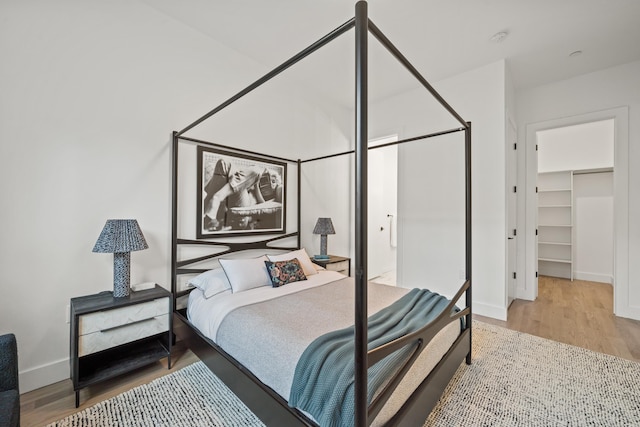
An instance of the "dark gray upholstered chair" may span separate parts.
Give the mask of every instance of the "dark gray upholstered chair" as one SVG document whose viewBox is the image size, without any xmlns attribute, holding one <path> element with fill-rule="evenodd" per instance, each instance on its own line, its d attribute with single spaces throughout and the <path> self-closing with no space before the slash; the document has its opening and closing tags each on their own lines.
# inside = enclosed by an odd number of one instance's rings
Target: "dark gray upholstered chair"
<svg viewBox="0 0 640 427">
<path fill-rule="evenodd" d="M 0 427 L 10 427 L 19 426 L 20 422 L 20 403 L 18 379 L 18 371 L 17 342 L 14 334 L 8 334 L 0 336 Z"/>
</svg>

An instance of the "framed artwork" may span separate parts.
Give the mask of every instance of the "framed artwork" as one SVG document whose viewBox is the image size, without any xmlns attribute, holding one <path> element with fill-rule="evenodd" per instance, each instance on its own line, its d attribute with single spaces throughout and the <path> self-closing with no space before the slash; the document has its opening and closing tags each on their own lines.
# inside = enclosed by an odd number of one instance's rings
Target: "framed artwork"
<svg viewBox="0 0 640 427">
<path fill-rule="evenodd" d="M 198 146 L 197 153 L 197 224 L 196 236 L 200 239 L 215 237 L 244 235 L 249 234 L 270 234 L 285 233 L 286 193 L 286 163 L 278 162 L 212 148 Z"/>
</svg>

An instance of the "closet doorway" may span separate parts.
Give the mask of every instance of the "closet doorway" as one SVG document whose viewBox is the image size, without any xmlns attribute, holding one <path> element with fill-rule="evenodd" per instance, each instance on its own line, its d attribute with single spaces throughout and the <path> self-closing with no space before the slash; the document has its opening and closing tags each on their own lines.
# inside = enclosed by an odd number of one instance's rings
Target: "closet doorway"
<svg viewBox="0 0 640 427">
<path fill-rule="evenodd" d="M 540 131 L 536 133 L 538 152 L 538 178 L 537 182 L 538 198 L 538 275 L 613 284 L 614 268 L 614 194 L 613 187 L 614 165 L 614 119 L 609 119 Z"/>
<path fill-rule="evenodd" d="M 627 106 L 533 123 L 526 126 L 525 176 L 526 180 L 525 223 L 525 283 L 518 290 L 519 299 L 534 300 L 538 297 L 538 210 L 537 175 L 538 169 L 537 132 L 611 119 L 614 119 L 614 172 L 613 176 L 614 206 L 613 210 L 614 244 L 613 292 L 614 302 L 614 314 L 621 317 L 640 318 L 640 312 L 630 299 L 629 267 L 629 109 Z"/>
</svg>

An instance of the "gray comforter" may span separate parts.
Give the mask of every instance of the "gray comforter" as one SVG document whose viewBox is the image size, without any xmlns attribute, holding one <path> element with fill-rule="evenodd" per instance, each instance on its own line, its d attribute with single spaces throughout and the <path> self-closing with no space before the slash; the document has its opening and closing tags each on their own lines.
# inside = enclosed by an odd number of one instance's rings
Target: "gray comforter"
<svg viewBox="0 0 640 427">
<path fill-rule="evenodd" d="M 288 400 L 297 362 L 304 351 L 315 339 L 329 332 L 345 328 L 354 325 L 354 279 L 346 278 L 314 288 L 237 309 L 228 314 L 218 329 L 216 340 L 218 344 L 261 380 L 284 398 Z M 405 295 L 410 290 L 371 283 L 368 288 L 369 300 L 369 315 L 377 312 Z"/>
</svg>

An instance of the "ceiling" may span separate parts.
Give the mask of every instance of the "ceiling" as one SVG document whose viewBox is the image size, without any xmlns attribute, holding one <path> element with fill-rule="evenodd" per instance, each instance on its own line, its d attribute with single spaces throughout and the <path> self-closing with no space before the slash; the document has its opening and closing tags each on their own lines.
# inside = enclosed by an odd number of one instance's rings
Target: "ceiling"
<svg viewBox="0 0 640 427">
<path fill-rule="evenodd" d="M 370 0 L 368 4 L 369 17 L 428 81 L 432 82 L 506 58 L 515 89 L 523 89 L 630 62 L 640 59 L 640 0 Z M 274 68 L 354 16 L 354 0 L 180 0 L 142 0 L 149 6 L 205 34 L 252 59 L 269 70 Z M 345 69 L 339 62 L 354 61 L 340 50 L 353 48 L 353 38 L 343 38 L 334 54 L 329 52 L 307 66 L 307 77 L 319 81 L 319 76 Z M 377 90 L 376 96 L 381 97 L 407 89 L 408 79 L 399 78 Z M 392 59 L 382 59 L 375 45 L 371 50 L 371 62 L 380 62 L 382 67 L 401 69 Z M 490 41 L 491 37 L 498 32 L 509 33 L 501 42 Z M 353 75 L 349 70 L 348 79 L 352 85 Z M 581 55 L 569 56 L 574 51 L 581 51 Z M 339 92 L 354 93 L 341 88 Z"/>
</svg>

